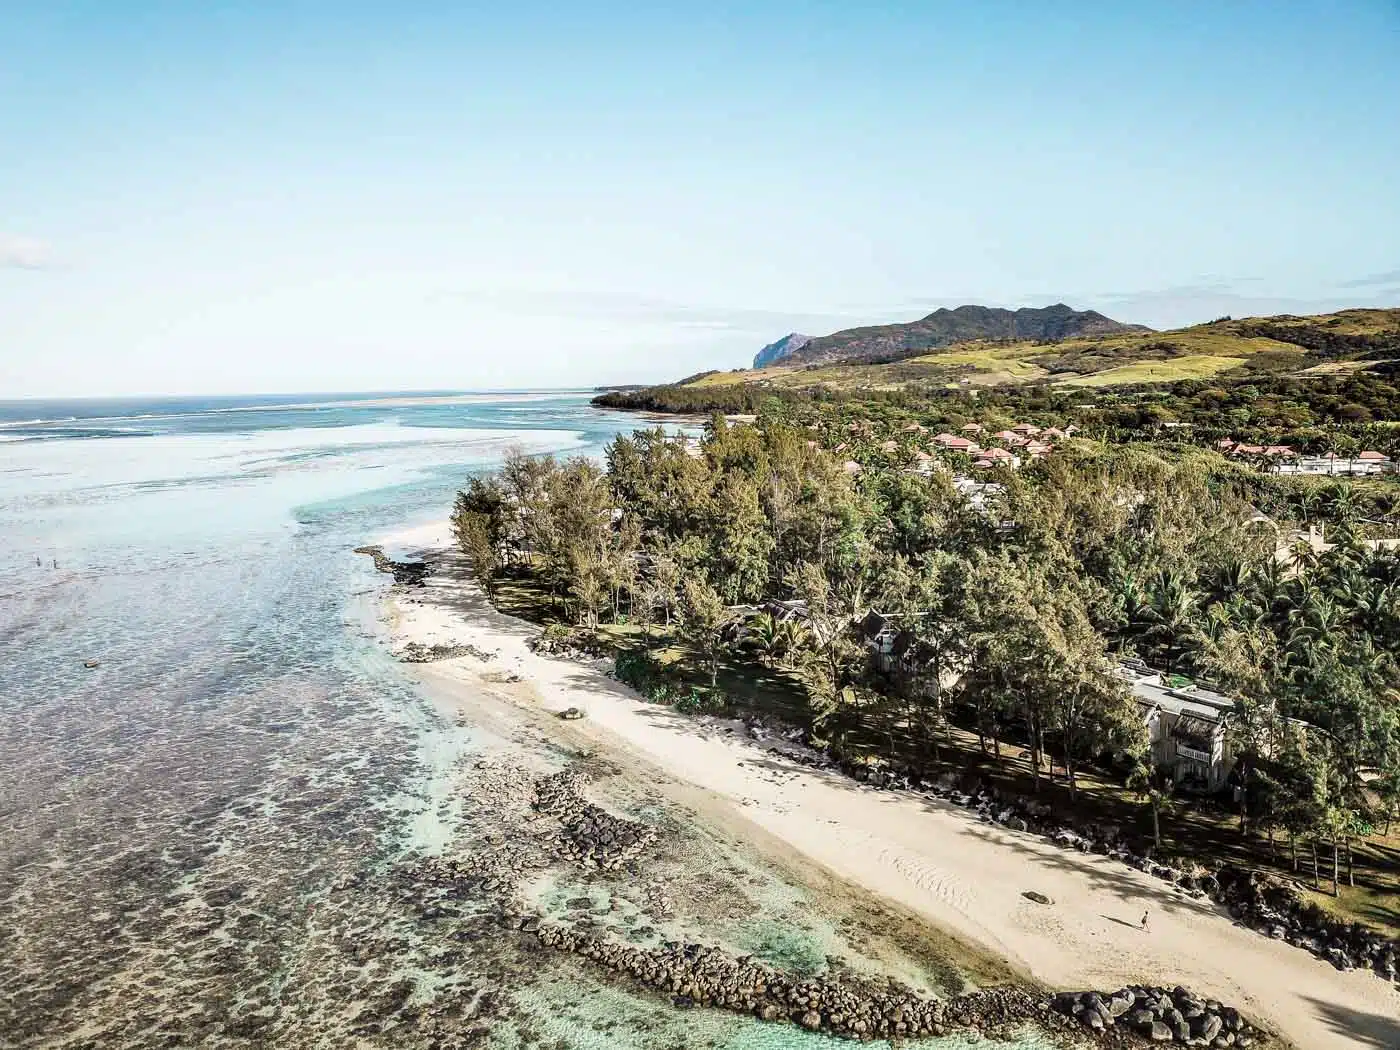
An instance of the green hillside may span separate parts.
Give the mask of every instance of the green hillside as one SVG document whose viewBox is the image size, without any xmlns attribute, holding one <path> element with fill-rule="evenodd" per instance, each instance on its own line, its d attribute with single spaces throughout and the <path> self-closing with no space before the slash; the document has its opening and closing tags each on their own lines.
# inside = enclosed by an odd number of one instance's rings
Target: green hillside
<svg viewBox="0 0 1400 1050">
<path fill-rule="evenodd" d="M 788 390 L 822 388 L 845 392 L 934 386 L 975 387 L 1009 384 L 1041 384 L 1095 387 L 1167 383 L 1212 377 L 1227 380 L 1255 375 L 1312 375 L 1359 371 L 1400 356 L 1400 310 L 1358 309 L 1322 316 L 1228 319 L 1171 331 L 1130 331 L 1058 341 L 976 341 L 959 343 L 921 355 L 885 363 L 846 362 L 778 365 L 766 368 L 711 373 L 676 385 L 688 388 L 713 388 L 740 384 Z"/>
</svg>

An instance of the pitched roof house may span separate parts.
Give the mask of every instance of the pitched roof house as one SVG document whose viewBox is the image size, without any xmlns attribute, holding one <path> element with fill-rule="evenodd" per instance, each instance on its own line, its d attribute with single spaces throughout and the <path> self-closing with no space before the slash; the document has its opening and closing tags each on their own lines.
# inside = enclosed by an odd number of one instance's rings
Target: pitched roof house
<svg viewBox="0 0 1400 1050">
<path fill-rule="evenodd" d="M 1138 660 L 1123 660 L 1115 670 L 1116 675 L 1126 682 L 1147 726 L 1151 752 L 1154 763 L 1171 771 L 1174 781 L 1185 790 L 1215 792 L 1223 788 L 1236 762 L 1227 731 L 1235 705 L 1234 699 L 1201 685 L 1171 678 Z"/>
<path fill-rule="evenodd" d="M 945 432 L 937 435 L 933 438 L 934 443 L 952 450 L 970 453 L 977 451 L 978 447 L 974 441 Z"/>
</svg>

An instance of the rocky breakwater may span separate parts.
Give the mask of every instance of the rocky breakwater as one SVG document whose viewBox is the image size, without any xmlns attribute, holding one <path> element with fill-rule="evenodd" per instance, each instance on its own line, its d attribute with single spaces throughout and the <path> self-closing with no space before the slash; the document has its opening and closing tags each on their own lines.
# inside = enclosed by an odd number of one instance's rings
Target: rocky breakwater
<svg viewBox="0 0 1400 1050">
<path fill-rule="evenodd" d="M 1071 1030 L 1070 1020 L 1054 1013 L 1044 999 L 1017 988 L 1000 988 L 976 991 L 945 1001 L 925 997 L 891 982 L 827 976 L 794 978 L 747 957 L 733 957 L 719 949 L 695 943 L 670 942 L 656 949 L 612 942 L 561 926 L 526 918 L 519 927 L 550 948 L 574 954 L 670 996 L 676 1005 L 711 1007 L 749 1014 L 767 1022 L 788 1021 L 807 1029 L 855 1039 L 935 1037 L 956 1029 L 1009 1034 L 1031 1022 L 1049 1029 Z"/>
<path fill-rule="evenodd" d="M 657 827 L 608 812 L 584 796 L 590 773 L 580 765 L 542 776 L 519 766 L 480 761 L 465 786 L 481 816 L 491 815 L 472 839 L 470 853 L 420 858 L 400 872 L 416 898 L 421 917 L 437 921 L 489 921 L 515 933 L 525 945 L 566 953 L 670 999 L 677 1006 L 723 1009 L 855 1040 L 930 1038 L 956 1032 L 1012 1037 L 1027 1026 L 1068 1036 L 1091 1035 L 1106 1045 L 1140 1045 L 1167 1032 L 1176 1040 L 1175 1010 L 1188 1024 L 1188 1039 L 1213 1029 L 1214 1021 L 1198 1021 L 1194 1000 L 1182 990 L 1131 989 L 1116 993 L 1075 993 L 1051 998 L 1034 989 L 1007 987 L 980 989 L 940 1001 L 898 983 L 835 970 L 813 976 L 785 973 L 749 956 L 735 956 L 718 947 L 672 940 L 656 946 L 611 937 L 587 919 L 574 925 L 533 914 L 518 893 L 523 883 L 562 863 L 593 870 L 598 881 L 636 892 L 644 863 L 639 856 L 659 838 Z M 1201 1011 L 1220 1020 L 1207 1046 L 1249 1046 L 1256 1033 L 1233 1010 L 1205 1001 Z M 671 903 L 661 887 L 649 886 L 638 895 L 655 915 L 670 913 Z M 1144 1010 L 1165 1030 L 1138 1024 Z"/>
<path fill-rule="evenodd" d="M 396 583 L 411 586 L 423 586 L 425 578 L 430 570 L 430 565 L 423 561 L 398 561 L 388 557 L 379 545 L 368 545 L 355 548 L 354 553 L 367 555 L 371 557 L 377 570 L 393 576 Z"/>
<path fill-rule="evenodd" d="M 1249 1025 L 1236 1010 L 1214 1001 L 1198 999 L 1182 987 L 1172 988 L 1133 986 L 1108 994 L 1090 991 L 1060 993 L 1051 1001 L 1055 1010 L 1078 1021 L 1083 1027 L 1097 1034 L 1105 1034 L 1117 1029 L 1126 1029 L 1150 1042 L 1214 1048 L 1251 1047 L 1260 1039 L 1260 1033 Z"/>
</svg>

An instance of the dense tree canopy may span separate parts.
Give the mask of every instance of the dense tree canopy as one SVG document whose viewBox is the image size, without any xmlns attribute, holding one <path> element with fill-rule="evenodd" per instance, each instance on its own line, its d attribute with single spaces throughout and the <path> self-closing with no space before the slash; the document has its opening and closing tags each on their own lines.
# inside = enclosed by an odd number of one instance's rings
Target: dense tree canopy
<svg viewBox="0 0 1400 1050">
<path fill-rule="evenodd" d="M 605 463 L 513 455 L 496 477 L 476 479 L 458 497 L 454 521 L 463 552 L 487 587 L 503 567 L 527 562 L 584 628 L 622 619 L 674 629 L 714 677 L 720 652 L 741 635 L 763 661 L 784 660 L 802 678 L 818 722 L 834 735 L 874 722 L 934 753 L 952 710 L 960 710 L 999 756 L 1001 738 L 1012 736 L 1029 746 L 1036 777 L 1055 754 L 1073 793 L 1078 769 L 1106 754 L 1144 757 L 1142 720 L 1113 666 L 1125 656 L 1216 685 L 1238 697 L 1235 732 L 1250 822 L 1315 840 L 1347 841 L 1395 811 L 1400 774 L 1400 556 L 1365 544 L 1360 513 L 1370 505 L 1346 489 L 1265 477 L 1197 447 L 1155 449 L 1079 440 L 1017 470 L 994 470 L 973 501 L 948 467 L 916 456 L 920 434 L 902 413 L 802 412 L 772 400 L 759 404 L 756 424 L 733 424 L 716 415 L 698 443 L 649 429 L 613 440 Z M 872 613 L 900 636 L 900 660 L 880 662 L 861 629 Z M 1290 541 L 1295 526 L 1327 521 L 1333 546 Z"/>
</svg>

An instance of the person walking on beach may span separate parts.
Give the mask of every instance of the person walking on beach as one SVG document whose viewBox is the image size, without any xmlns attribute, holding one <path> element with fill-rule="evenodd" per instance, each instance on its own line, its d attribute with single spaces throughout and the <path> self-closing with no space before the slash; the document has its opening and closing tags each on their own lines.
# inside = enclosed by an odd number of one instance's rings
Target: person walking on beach
<svg viewBox="0 0 1400 1050">
<path fill-rule="evenodd" d="M 1149 916 L 1147 911 L 1145 911 L 1140 922 L 1140 926 L 1143 932 L 1149 932 L 1149 921 L 1148 923 Z"/>
</svg>

